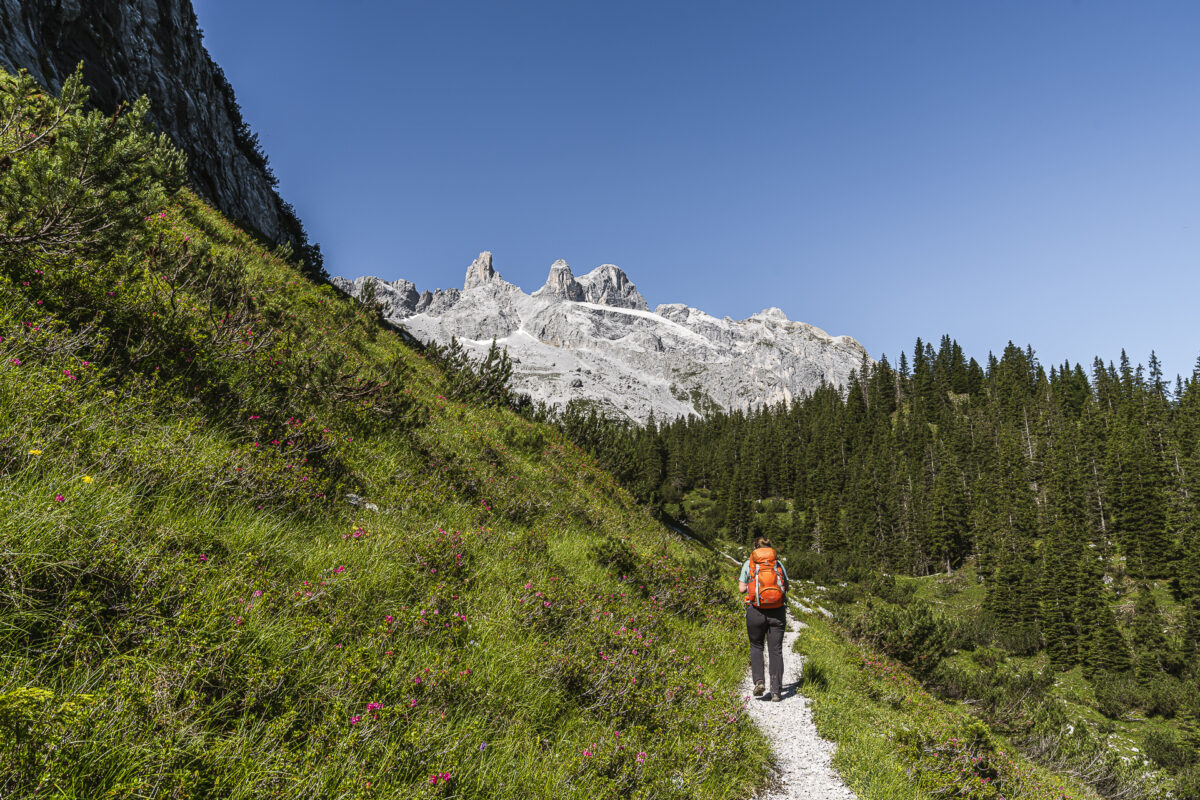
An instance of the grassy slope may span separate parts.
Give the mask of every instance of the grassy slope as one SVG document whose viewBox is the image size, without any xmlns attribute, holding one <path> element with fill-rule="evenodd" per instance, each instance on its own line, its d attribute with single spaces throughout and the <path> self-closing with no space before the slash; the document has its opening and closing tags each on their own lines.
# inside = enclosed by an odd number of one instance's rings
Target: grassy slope
<svg viewBox="0 0 1200 800">
<path fill-rule="evenodd" d="M 761 779 L 767 749 L 733 697 L 745 663 L 737 606 L 712 573 L 557 433 L 502 410 L 447 400 L 441 372 L 328 287 L 313 285 L 186 192 L 102 259 L 0 260 L 0 670 L 0 795 L 87 797 L 738 797 Z M 362 511 L 341 498 L 352 490 L 378 506 Z"/>
<path fill-rule="evenodd" d="M 1033 765 L 971 715 L 967 708 L 936 699 L 898 663 L 849 642 L 835 624 L 816 614 L 801 615 L 809 628 L 797 639 L 796 650 L 807 657 L 802 691 L 812 697 L 815 723 L 822 735 L 839 744 L 833 763 L 861 800 L 921 800 L 940 797 L 969 797 L 978 800 L 1095 800 L 1099 796 L 1083 785 Z M 820 602 L 820 592 L 810 585 L 804 590 L 809 603 Z"/>
</svg>

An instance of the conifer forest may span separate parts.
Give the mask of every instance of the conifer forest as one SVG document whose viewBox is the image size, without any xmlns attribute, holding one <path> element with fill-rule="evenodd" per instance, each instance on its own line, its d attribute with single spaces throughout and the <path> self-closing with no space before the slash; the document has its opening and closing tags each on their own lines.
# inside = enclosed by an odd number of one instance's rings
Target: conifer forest
<svg viewBox="0 0 1200 800">
<path fill-rule="evenodd" d="M 845 600 L 861 599 L 848 626 L 953 695 L 986 696 L 995 686 L 967 686 L 939 661 L 958 648 L 1049 661 L 1051 675 L 1079 667 L 1104 715 L 1115 720 L 1132 712 L 1179 723 L 1186 738 L 1168 743 L 1195 756 L 1200 624 L 1200 361 L 1190 377 L 1166 378 L 1152 353 L 1147 366 L 1134 365 L 1123 351 L 1117 363 L 1095 359 L 1089 372 L 1079 365 L 1042 366 L 1032 348 L 1009 345 L 981 365 L 947 335 L 936 346 L 921 340 L 893 366 L 887 359 L 864 365 L 844 391 L 830 386 L 794 403 L 636 427 L 605 423 L 594 411 L 571 407 L 559 422 L 604 461 L 642 501 L 655 504 L 698 536 L 745 544 L 756 535 L 768 535 L 786 555 L 793 576 L 840 584 Z M 980 602 L 939 618 L 937 635 L 920 631 L 936 609 L 911 600 L 912 577 L 940 575 L 943 583 L 966 580 Z"/>
</svg>

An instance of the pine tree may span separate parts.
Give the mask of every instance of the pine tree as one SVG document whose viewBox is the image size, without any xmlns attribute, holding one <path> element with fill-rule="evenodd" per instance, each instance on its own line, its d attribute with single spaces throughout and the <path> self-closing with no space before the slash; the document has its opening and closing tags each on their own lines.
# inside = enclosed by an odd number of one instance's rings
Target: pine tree
<svg viewBox="0 0 1200 800">
<path fill-rule="evenodd" d="M 1141 585 L 1136 596 L 1132 633 L 1134 656 L 1134 670 L 1139 683 L 1147 685 L 1163 671 L 1164 665 L 1169 659 L 1169 645 L 1163 633 L 1163 620 L 1153 595 L 1146 585 Z"/>
<path fill-rule="evenodd" d="M 1130 572 L 1139 578 L 1165 577 L 1167 566 L 1172 559 L 1172 549 L 1166 528 L 1166 509 L 1161 471 L 1145 432 L 1132 420 L 1127 418 L 1119 430 L 1122 456 L 1118 473 L 1117 521 L 1123 549 L 1127 557 Z"/>
<path fill-rule="evenodd" d="M 944 567 L 946 574 L 950 574 L 954 565 L 960 563 L 966 550 L 967 540 L 967 527 L 966 520 L 969 510 L 963 486 L 962 476 L 945 448 L 940 448 L 939 464 L 930 465 L 935 472 L 932 479 L 933 487 L 927 523 L 929 555 L 939 568 Z"/>
<path fill-rule="evenodd" d="M 1077 619 L 1080 561 L 1083 556 L 1078 545 L 1078 539 L 1072 536 L 1068 524 L 1058 519 L 1043 544 L 1042 577 L 1040 591 L 1041 629 L 1051 663 L 1056 668 L 1062 670 L 1070 669 L 1079 659 L 1079 642 L 1080 626 Z"/>
<path fill-rule="evenodd" d="M 1128 644 L 1118 628 L 1112 612 L 1106 603 L 1102 601 L 1094 604 L 1088 655 L 1084 665 L 1086 676 L 1091 677 L 1099 673 L 1123 673 L 1130 671 L 1131 663 Z"/>
</svg>

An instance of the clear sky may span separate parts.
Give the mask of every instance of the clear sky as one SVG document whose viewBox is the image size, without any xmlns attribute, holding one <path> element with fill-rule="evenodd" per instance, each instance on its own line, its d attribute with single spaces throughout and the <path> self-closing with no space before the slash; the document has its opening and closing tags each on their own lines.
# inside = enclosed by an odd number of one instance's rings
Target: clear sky
<svg viewBox="0 0 1200 800">
<path fill-rule="evenodd" d="M 1191 372 L 1200 340 L 1200 2 L 1011 2 L 655 1 L 553 2 L 193 0 L 209 52 L 225 70 L 280 179 L 280 188 L 325 252 L 329 273 L 411 279 L 421 289 L 461 285 L 465 268 L 480 250 L 492 250 L 501 275 L 530 292 L 541 286 L 554 259 L 565 258 L 579 275 L 604 262 L 622 266 L 650 303 L 683 302 L 716 315 L 742 318 L 771 305 L 829 332 L 854 336 L 877 358 L 949 332 L 979 361 L 1008 342 L 1033 345 L 1044 364 L 1117 358 L 1123 346 L 1137 363 L 1156 349 L 1168 375 Z"/>
</svg>

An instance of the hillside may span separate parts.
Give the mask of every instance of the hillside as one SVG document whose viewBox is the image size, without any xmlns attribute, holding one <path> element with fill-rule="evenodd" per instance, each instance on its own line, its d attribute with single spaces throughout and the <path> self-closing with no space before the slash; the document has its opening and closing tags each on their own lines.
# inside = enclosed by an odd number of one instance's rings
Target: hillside
<svg viewBox="0 0 1200 800">
<path fill-rule="evenodd" d="M 286 248 L 269 253 L 185 188 L 182 157 L 144 124 L 145 102 L 117 117 L 79 113 L 85 94 L 76 75 L 55 99 L 27 79 L 0 78 L 0 508 L 0 797 L 740 797 L 762 781 L 768 753 L 736 697 L 746 658 L 736 600 L 706 554 L 681 545 L 558 431 L 520 419 L 492 395 L 468 392 L 358 305 L 303 277 Z"/>
<path fill-rule="evenodd" d="M 622 269 L 606 263 L 577 278 L 564 260 L 554 262 L 544 285 L 530 295 L 503 279 L 493 266 L 492 252 L 483 252 L 467 269 L 462 289 L 418 292 L 412 282 L 335 278 L 333 283 L 366 303 L 378 303 L 384 316 L 422 341 L 445 345 L 456 338 L 466 350 L 482 357 L 494 340 L 513 357 L 513 387 L 557 411 L 572 403 L 598 409 L 604 416 L 644 424 L 651 418 L 668 420 L 720 410 L 739 410 L 805 397 L 825 385 L 842 386 L 870 360 L 863 346 L 848 336 L 831 336 L 812 325 L 787 319 L 781 310 L 772 307 L 743 320 L 719 318 L 680 303 L 662 304 L 652 309 Z"/>
</svg>

